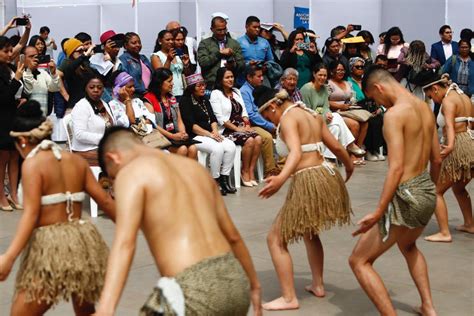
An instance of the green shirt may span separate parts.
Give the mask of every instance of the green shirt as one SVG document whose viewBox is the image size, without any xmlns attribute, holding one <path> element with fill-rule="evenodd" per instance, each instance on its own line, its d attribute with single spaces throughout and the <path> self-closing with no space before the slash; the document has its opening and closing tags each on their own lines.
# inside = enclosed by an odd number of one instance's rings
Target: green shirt
<svg viewBox="0 0 474 316">
<path fill-rule="evenodd" d="M 326 86 L 322 86 L 319 91 L 316 90 L 312 82 L 308 82 L 302 87 L 300 91 L 304 102 L 308 107 L 314 110 L 325 117 L 326 113 L 330 112 L 329 103 L 329 93 Z"/>
<path fill-rule="evenodd" d="M 349 83 L 351 83 L 353 91 L 355 92 L 356 101 L 359 102 L 365 99 L 366 99 L 366 97 L 358 83 L 351 77 L 349 77 L 348 80 Z"/>
<path fill-rule="evenodd" d="M 302 86 L 310 81 L 312 76 L 311 67 L 311 61 L 309 57 L 305 54 L 302 55 L 297 55 L 297 62 L 296 69 L 298 72 L 298 79 L 297 86 L 300 90 Z"/>
</svg>

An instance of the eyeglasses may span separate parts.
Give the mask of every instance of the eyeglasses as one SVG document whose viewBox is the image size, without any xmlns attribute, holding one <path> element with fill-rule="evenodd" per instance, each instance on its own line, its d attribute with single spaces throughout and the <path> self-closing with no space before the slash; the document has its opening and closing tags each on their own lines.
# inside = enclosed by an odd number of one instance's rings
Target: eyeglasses
<svg viewBox="0 0 474 316">
<path fill-rule="evenodd" d="M 335 71 L 338 73 L 345 73 L 346 71 L 342 69 L 339 69 Z"/>
<path fill-rule="evenodd" d="M 361 65 L 357 65 L 353 67 L 356 69 L 361 70 L 365 69 L 363 68 L 365 67 Z"/>
</svg>

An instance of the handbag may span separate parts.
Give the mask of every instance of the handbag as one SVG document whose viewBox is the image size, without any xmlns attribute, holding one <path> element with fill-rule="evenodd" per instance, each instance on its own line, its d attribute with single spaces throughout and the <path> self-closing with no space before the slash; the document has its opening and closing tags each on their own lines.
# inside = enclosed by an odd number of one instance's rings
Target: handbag
<svg viewBox="0 0 474 316">
<path fill-rule="evenodd" d="M 150 133 L 148 127 L 144 118 L 141 117 L 136 119 L 137 123 L 130 126 L 131 130 L 140 138 L 145 145 L 154 148 L 164 149 L 172 145 L 171 142 L 156 129 L 153 129 Z"/>
<path fill-rule="evenodd" d="M 338 112 L 341 116 L 353 119 L 359 122 L 366 122 L 371 118 L 374 116 L 368 111 L 363 109 L 359 106 L 351 106 L 349 110 L 345 111 L 340 111 Z"/>
</svg>

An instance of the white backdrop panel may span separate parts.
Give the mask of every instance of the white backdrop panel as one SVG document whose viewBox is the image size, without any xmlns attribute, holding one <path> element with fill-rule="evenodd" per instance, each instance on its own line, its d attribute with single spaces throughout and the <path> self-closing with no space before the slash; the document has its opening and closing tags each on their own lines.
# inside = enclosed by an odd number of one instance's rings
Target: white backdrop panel
<svg viewBox="0 0 474 316">
<path fill-rule="evenodd" d="M 199 35 L 207 34 L 210 30 L 211 16 L 213 12 L 222 12 L 226 14 L 230 17 L 228 24 L 228 29 L 232 32 L 240 34 L 245 33 L 245 21 L 248 16 L 253 15 L 257 16 L 262 22 L 273 22 L 273 0 L 241 0 L 237 1 L 233 0 L 229 1 L 197 0 L 198 4 L 198 12 L 197 16 L 199 29 L 198 30 Z"/>
<path fill-rule="evenodd" d="M 445 22 L 445 0 L 383 0 L 382 9 L 382 29 L 387 30 L 393 26 L 399 26 L 403 33 L 405 41 L 410 42 L 414 40 L 421 40 L 425 42 L 428 52 L 432 43 L 439 40 L 438 30 Z"/>
<path fill-rule="evenodd" d="M 459 40 L 459 36 L 460 32 L 463 28 L 474 28 L 474 0 L 448 0 L 448 23 L 452 28 L 454 33 L 453 37 L 456 41 Z"/>
<path fill-rule="evenodd" d="M 378 36 L 380 29 L 381 0 L 355 0 L 351 1 L 343 0 L 311 0 L 310 25 L 313 30 L 321 37 L 318 41 L 318 47 L 322 48 L 326 39 L 330 36 L 330 32 L 332 28 L 339 25 L 356 24 L 362 25 L 362 29 L 370 31 L 376 38 Z"/>
<path fill-rule="evenodd" d="M 82 5 L 80 6 L 48 7 L 31 7 L 25 8 L 25 12 L 32 14 L 33 27 L 32 34 L 38 34 L 40 26 L 48 26 L 51 30 L 51 35 L 59 44 L 62 39 L 72 37 L 81 31 L 90 34 L 94 41 L 98 41 L 100 34 L 100 10 L 98 5 Z M 18 7 L 18 15 L 23 11 L 21 7 Z"/>
<path fill-rule="evenodd" d="M 284 25 L 284 28 L 289 32 L 293 31 L 294 21 L 294 7 L 300 7 L 309 8 L 310 4 L 310 0 L 274 0 L 274 21 L 271 22 L 277 22 Z M 276 33 L 279 39 L 278 32 L 274 32 Z"/>
</svg>

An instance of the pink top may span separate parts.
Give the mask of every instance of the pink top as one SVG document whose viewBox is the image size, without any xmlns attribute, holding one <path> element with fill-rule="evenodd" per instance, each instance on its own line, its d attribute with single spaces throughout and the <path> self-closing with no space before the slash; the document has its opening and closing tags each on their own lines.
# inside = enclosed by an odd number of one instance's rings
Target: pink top
<svg viewBox="0 0 474 316">
<path fill-rule="evenodd" d="M 343 103 L 348 102 L 352 99 L 353 93 L 351 85 L 348 81 L 344 81 L 346 88 L 344 89 L 340 88 L 333 80 L 329 80 L 328 85 L 329 97 L 329 101 L 332 101 L 337 102 L 342 104 Z"/>
<path fill-rule="evenodd" d="M 149 68 L 140 60 L 142 73 L 142 80 L 146 89 L 148 89 L 149 83 L 150 85 L 151 77 L 151 72 Z"/>
<path fill-rule="evenodd" d="M 404 47 L 408 48 L 409 44 L 407 43 L 403 43 L 405 44 L 400 44 L 395 46 L 391 46 L 388 52 L 388 54 L 385 54 L 385 44 L 380 44 L 377 48 L 377 55 L 386 55 L 388 59 L 398 59 L 399 56 L 403 47 Z"/>
</svg>

